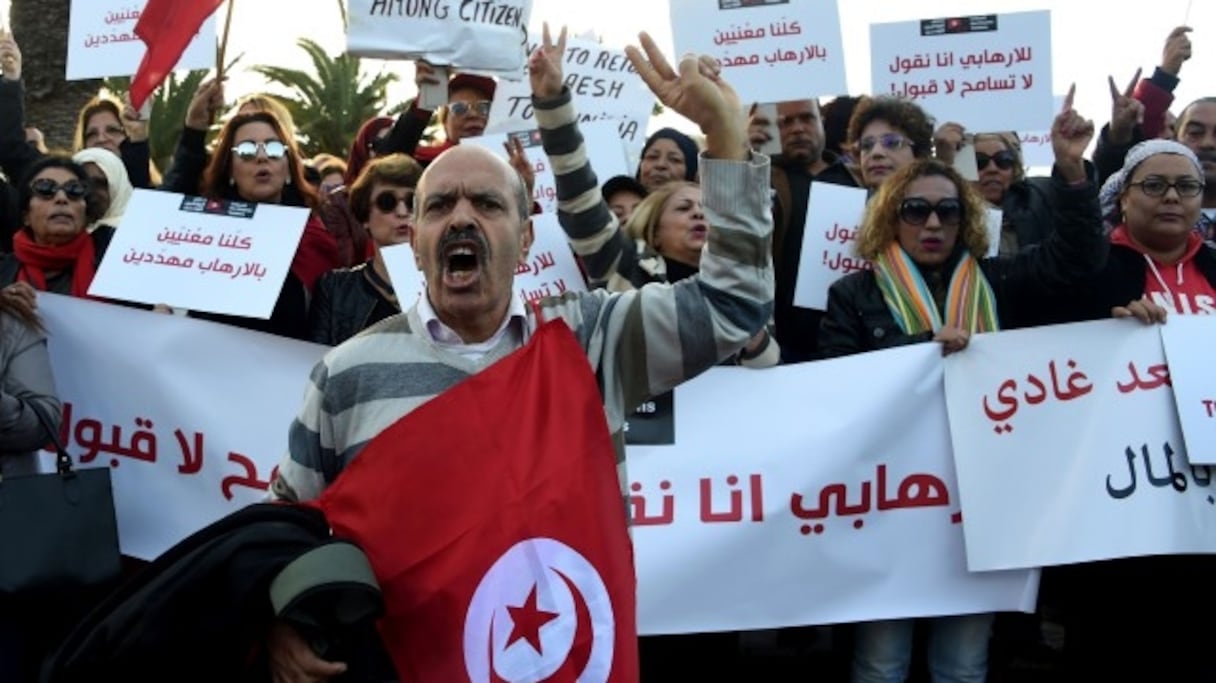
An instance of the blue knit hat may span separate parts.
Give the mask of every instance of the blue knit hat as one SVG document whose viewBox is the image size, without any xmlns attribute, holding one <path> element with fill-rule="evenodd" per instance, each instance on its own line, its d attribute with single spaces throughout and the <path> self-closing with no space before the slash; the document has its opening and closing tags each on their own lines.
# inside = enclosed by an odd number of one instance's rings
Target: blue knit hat
<svg viewBox="0 0 1216 683">
<path fill-rule="evenodd" d="M 697 178 L 698 166 L 699 147 L 693 139 L 681 132 L 673 128 L 667 127 L 659 130 L 652 134 L 646 141 L 641 151 L 640 158 L 644 158 L 648 149 L 659 139 L 668 139 L 675 143 L 684 156 L 686 170 L 684 180 L 695 182 Z M 640 181 L 640 164 L 634 177 Z"/>
</svg>

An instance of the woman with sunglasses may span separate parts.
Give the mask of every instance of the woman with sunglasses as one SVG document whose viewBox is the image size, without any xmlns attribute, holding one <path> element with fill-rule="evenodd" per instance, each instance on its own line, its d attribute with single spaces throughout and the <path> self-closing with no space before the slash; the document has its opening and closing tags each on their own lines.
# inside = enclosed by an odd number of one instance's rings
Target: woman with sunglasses
<svg viewBox="0 0 1216 683">
<path fill-rule="evenodd" d="M 290 146 L 282 123 L 267 111 L 234 116 L 222 128 L 198 193 L 209 199 L 277 204 L 315 209 L 317 202 L 316 190 L 305 180 L 302 161 Z M 268 320 L 205 313 L 191 312 L 192 316 L 297 339 L 308 339 L 308 305 L 317 277 L 338 266 L 336 243 L 315 215 L 310 215 L 271 316 Z"/>
<path fill-rule="evenodd" d="M 1038 323 L 1040 309 L 1049 308 L 1054 299 L 1063 297 L 1102 266 L 1105 246 L 1095 187 L 1086 174 L 1082 156 L 1093 135 L 1093 125 L 1068 108 L 1055 118 L 1053 130 L 1057 192 L 1055 231 L 1036 249 L 1010 257 L 986 258 L 988 239 L 982 198 L 952 167 L 933 159 L 914 161 L 887 177 L 867 208 L 858 239 L 857 254 L 873 263 L 873 269 L 847 275 L 832 285 L 820 336 L 820 351 L 824 357 L 837 357 L 917 342 L 938 341 L 944 354 L 965 349 L 970 335 Z M 930 621 L 929 666 L 933 680 L 984 683 L 988 666 L 988 646 L 994 614 L 936 617 Z M 903 683 L 911 661 L 915 619 L 897 619 L 856 624 L 852 680 L 856 683 Z"/>
<path fill-rule="evenodd" d="M 44 156 L 31 166 L 26 178 L 19 186 L 19 205 L 23 225 L 14 236 L 14 252 L 0 258 L 0 296 L 29 312 L 34 310 L 36 290 L 85 298 L 97 268 L 113 235 L 113 227 L 103 226 L 91 233 L 86 230 L 90 215 L 95 215 L 87 172 L 67 156 Z"/>
<path fill-rule="evenodd" d="M 857 161 L 857 170 L 860 176 L 860 185 L 873 192 L 894 173 L 918 160 L 930 157 L 933 151 L 933 122 L 921 107 L 908 100 L 887 96 L 863 96 L 855 108 L 848 127 L 848 145 Z"/>
<path fill-rule="evenodd" d="M 416 162 L 402 153 L 377 158 L 369 162 L 349 190 L 351 211 L 370 236 L 370 242 L 374 247 L 374 255 L 366 262 L 354 267 L 332 270 L 319 278 L 310 312 L 310 340 L 329 345 L 337 345 L 383 319 L 401 312 L 401 305 L 394 292 L 380 249 L 409 242 L 412 236 L 413 194 L 423 168 Z"/>
</svg>

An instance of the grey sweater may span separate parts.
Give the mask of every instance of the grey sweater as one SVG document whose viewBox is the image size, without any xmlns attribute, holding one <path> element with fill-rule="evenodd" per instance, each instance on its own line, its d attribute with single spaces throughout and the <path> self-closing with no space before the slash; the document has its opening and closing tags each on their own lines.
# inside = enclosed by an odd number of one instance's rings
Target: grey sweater
<svg viewBox="0 0 1216 683">
<path fill-rule="evenodd" d="M 35 451 L 49 442 L 49 438 L 29 404 L 38 403 L 52 423 L 52 427 L 57 429 L 61 415 L 61 405 L 56 393 L 45 336 L 10 314 L 0 311 L 0 475 L 26 474 L 33 471 Z"/>
</svg>

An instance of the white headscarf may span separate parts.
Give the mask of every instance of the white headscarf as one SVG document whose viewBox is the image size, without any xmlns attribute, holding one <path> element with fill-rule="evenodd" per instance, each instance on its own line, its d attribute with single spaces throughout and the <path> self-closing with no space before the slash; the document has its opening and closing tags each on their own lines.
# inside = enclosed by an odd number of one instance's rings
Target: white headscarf
<svg viewBox="0 0 1216 683">
<path fill-rule="evenodd" d="M 1202 165 L 1191 149 L 1173 140 L 1161 139 L 1150 139 L 1137 144 L 1127 152 L 1122 169 L 1109 177 L 1102 187 L 1099 196 L 1103 218 L 1112 224 L 1118 222 L 1118 199 L 1138 166 L 1150 157 L 1160 154 L 1172 154 L 1185 157 L 1192 163 L 1201 180 L 1204 176 Z"/>
<path fill-rule="evenodd" d="M 99 167 L 107 179 L 110 198 L 110 205 L 105 215 L 87 227 L 90 233 L 102 224 L 117 228 L 121 221 L 133 191 L 133 187 L 122 160 L 115 154 L 103 148 L 95 147 L 82 150 L 73 155 L 72 160 L 79 164 L 94 163 Z"/>
</svg>

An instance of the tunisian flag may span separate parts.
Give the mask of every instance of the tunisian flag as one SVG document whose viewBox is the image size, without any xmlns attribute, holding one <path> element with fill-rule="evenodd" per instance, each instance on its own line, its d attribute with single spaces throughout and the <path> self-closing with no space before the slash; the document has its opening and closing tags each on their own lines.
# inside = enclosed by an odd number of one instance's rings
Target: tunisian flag
<svg viewBox="0 0 1216 683">
<path fill-rule="evenodd" d="M 148 0 L 134 29 L 134 33 L 146 44 L 147 50 L 130 85 L 130 95 L 133 107 L 138 110 L 147 98 L 164 80 L 174 68 L 188 45 L 208 17 L 216 11 L 223 0 Z"/>
<path fill-rule="evenodd" d="M 402 681 L 496 683 L 540 680 L 561 683 L 633 683 L 637 682 L 636 583 L 624 506 L 601 399 L 585 355 L 565 322 L 545 323 L 526 346 L 419 407 L 375 437 L 318 500 L 336 536 L 355 541 L 367 554 L 383 591 L 387 612 L 378 627 Z"/>
</svg>

